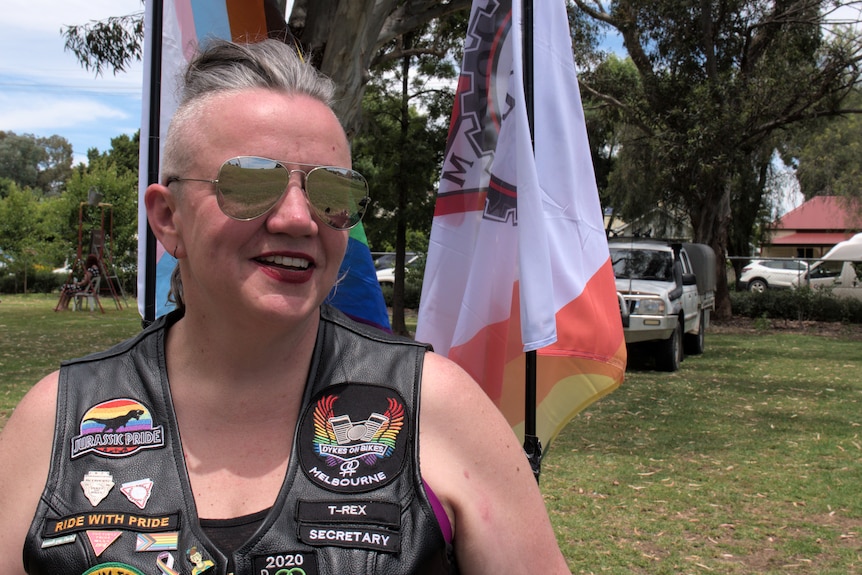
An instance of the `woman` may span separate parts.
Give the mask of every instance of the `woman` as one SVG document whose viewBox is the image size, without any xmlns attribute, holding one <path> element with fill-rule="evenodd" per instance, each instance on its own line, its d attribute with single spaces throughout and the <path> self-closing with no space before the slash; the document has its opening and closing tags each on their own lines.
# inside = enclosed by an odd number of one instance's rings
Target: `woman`
<svg viewBox="0 0 862 575">
<path fill-rule="evenodd" d="M 13 413 L 0 440 L 0 563 L 4 573 L 21 574 L 21 547 L 29 573 L 227 573 L 265 575 L 352 573 L 568 573 L 530 467 L 510 428 L 474 381 L 453 363 L 418 344 L 355 323 L 323 303 L 336 281 L 351 226 L 358 222 L 368 202 L 364 180 L 352 170 L 348 141 L 330 106 L 334 87 L 282 43 L 270 41 L 246 46 L 218 42 L 198 57 L 186 74 L 182 98 L 166 139 L 162 184 L 151 185 L 144 196 L 150 225 L 163 246 L 179 260 L 173 292 L 179 308 L 134 339 L 96 357 L 70 362 L 38 383 Z"/>
<path fill-rule="evenodd" d="M 89 254 L 84 264 L 85 270 L 84 276 L 80 282 L 76 281 L 61 285 L 61 297 L 54 311 L 68 310 L 71 299 L 75 297 L 75 294 L 79 293 L 87 289 L 93 280 L 100 275 L 98 257 L 94 254 Z"/>
</svg>

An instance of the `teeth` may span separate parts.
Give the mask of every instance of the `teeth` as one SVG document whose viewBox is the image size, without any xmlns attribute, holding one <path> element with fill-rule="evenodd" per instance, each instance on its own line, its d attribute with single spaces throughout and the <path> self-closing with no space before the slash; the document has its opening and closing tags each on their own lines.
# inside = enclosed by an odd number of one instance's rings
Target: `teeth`
<svg viewBox="0 0 862 575">
<path fill-rule="evenodd" d="M 309 264 L 307 260 L 300 258 L 289 257 L 277 255 L 260 258 L 264 262 L 286 267 L 290 267 L 304 269 L 308 268 Z"/>
</svg>

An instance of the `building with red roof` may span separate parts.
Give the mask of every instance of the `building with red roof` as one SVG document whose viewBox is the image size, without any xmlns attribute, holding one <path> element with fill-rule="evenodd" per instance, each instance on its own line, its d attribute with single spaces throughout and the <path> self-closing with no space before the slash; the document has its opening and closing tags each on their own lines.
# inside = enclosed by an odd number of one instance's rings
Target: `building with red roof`
<svg viewBox="0 0 862 575">
<path fill-rule="evenodd" d="M 761 245 L 761 257 L 819 258 L 837 243 L 848 239 L 862 230 L 862 211 L 858 203 L 839 196 L 816 196 L 775 221 L 767 232 Z"/>
</svg>

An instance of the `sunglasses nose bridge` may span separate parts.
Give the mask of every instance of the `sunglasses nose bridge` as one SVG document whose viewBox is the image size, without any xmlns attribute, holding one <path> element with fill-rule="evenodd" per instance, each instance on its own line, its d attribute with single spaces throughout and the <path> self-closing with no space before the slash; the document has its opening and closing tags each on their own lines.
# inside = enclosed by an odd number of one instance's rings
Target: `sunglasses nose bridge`
<svg viewBox="0 0 862 575">
<path fill-rule="evenodd" d="M 291 188 L 298 187 L 302 195 L 303 204 L 308 208 L 308 219 L 312 218 L 313 207 L 310 202 L 306 187 L 307 172 L 299 169 L 291 169 L 281 166 L 287 174 L 286 182 L 280 194 L 268 211 L 281 210 L 279 206 L 287 202 L 291 202 L 290 197 Z"/>
<path fill-rule="evenodd" d="M 298 184 L 300 188 L 307 193 L 306 185 L 307 179 L 307 172 L 299 169 L 288 169 L 288 187 L 293 183 L 294 179 L 294 174 L 301 174 L 298 176 L 299 180 Z"/>
</svg>

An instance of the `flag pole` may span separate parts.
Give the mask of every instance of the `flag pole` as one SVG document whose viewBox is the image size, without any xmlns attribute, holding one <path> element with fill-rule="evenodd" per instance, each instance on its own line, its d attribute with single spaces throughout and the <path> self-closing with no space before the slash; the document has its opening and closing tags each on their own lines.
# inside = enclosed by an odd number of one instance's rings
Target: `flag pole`
<svg viewBox="0 0 862 575">
<path fill-rule="evenodd" d="M 147 177 L 147 184 L 157 183 L 159 174 L 160 140 L 160 103 L 163 23 L 163 0 L 153 0 L 152 17 L 152 23 L 149 98 Z M 157 244 L 156 239 L 148 222 L 146 222 L 146 249 L 145 272 L 144 314 L 143 323 L 144 327 L 154 322 L 156 318 L 156 258 Z"/>
<path fill-rule="evenodd" d="M 525 375 L 525 425 L 524 448 L 534 475 L 538 483 L 541 471 L 542 447 L 537 434 L 536 408 L 537 404 L 536 382 L 537 378 L 537 354 L 535 350 L 526 352 Z M 534 115 L 533 22 L 533 0 L 522 0 L 523 18 L 523 66 L 525 103 L 532 147 L 535 153 Z"/>
</svg>

